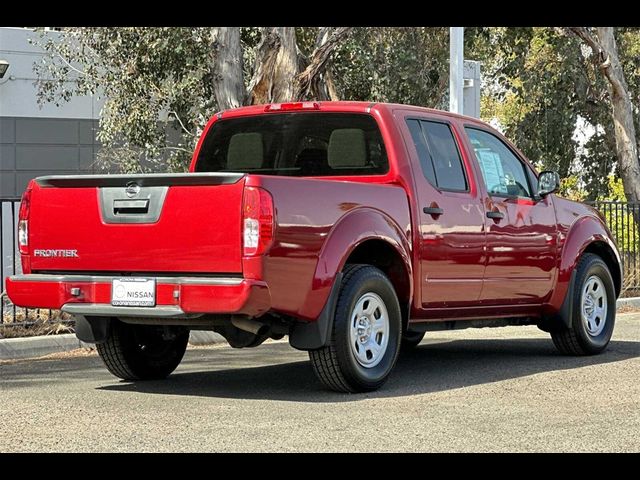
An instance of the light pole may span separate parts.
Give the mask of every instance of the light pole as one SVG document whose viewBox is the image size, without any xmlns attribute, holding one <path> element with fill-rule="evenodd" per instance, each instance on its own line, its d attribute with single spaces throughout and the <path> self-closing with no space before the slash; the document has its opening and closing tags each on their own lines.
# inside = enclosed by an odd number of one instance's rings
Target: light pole
<svg viewBox="0 0 640 480">
<path fill-rule="evenodd" d="M 464 27 L 450 27 L 450 80 L 449 84 L 450 90 L 450 102 L 449 111 L 452 112 L 462 114 L 463 110 L 464 60 Z"/>
</svg>

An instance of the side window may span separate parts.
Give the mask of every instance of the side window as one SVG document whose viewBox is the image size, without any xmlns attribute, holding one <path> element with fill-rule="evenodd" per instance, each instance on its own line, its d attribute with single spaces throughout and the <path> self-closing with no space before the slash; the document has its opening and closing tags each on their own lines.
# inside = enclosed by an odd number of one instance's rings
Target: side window
<svg viewBox="0 0 640 480">
<path fill-rule="evenodd" d="M 424 176 L 432 185 L 444 190 L 461 191 L 466 191 L 468 187 L 461 160 L 453 135 L 448 125 L 441 123 L 423 120 L 408 119 L 407 124 L 413 140 Z"/>
<path fill-rule="evenodd" d="M 532 198 L 530 184 L 526 167 L 499 138 L 487 132 L 466 126 L 466 132 L 473 147 L 489 194 L 501 196 L 516 196 Z"/>
<path fill-rule="evenodd" d="M 407 125 L 412 137 L 425 178 L 434 186 L 436 186 L 436 179 L 434 169 L 424 135 L 420 126 L 420 121 L 413 119 L 407 119 Z"/>
<path fill-rule="evenodd" d="M 449 126 L 443 123 L 428 121 L 421 121 L 422 130 L 425 134 L 430 151 L 438 187 L 445 190 L 462 191 L 467 191 L 467 184 L 461 159 L 452 133 Z"/>
</svg>

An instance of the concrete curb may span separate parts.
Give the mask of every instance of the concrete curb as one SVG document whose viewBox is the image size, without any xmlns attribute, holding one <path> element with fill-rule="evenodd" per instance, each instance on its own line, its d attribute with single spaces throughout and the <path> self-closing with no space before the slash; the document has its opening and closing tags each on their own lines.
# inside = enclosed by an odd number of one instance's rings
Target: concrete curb
<svg viewBox="0 0 640 480">
<path fill-rule="evenodd" d="M 38 357 L 50 354 L 74 350 L 78 348 L 93 348 L 94 344 L 89 344 L 79 341 L 74 334 L 64 334 L 60 335 L 53 335 L 34 337 L 12 338 L 0 340 L 0 360 L 12 360 Z M 221 343 L 226 341 L 222 336 L 214 332 L 204 331 L 193 331 L 190 335 L 189 343 L 193 345 L 204 345 Z"/>
<path fill-rule="evenodd" d="M 91 346 L 79 341 L 74 334 L 64 334 L 60 335 L 53 335 L 34 337 L 11 338 L 0 340 L 0 360 L 4 360 L 28 358 L 37 357 L 54 353 L 68 351 L 83 347 Z"/>
<path fill-rule="evenodd" d="M 631 297 L 627 298 L 617 299 L 617 307 L 619 308 L 624 306 L 629 307 L 635 307 L 640 308 L 640 297 Z"/>
<path fill-rule="evenodd" d="M 226 343 L 226 339 L 221 335 L 215 332 L 209 331 L 191 331 L 190 334 L 189 344 L 198 346 L 201 345 L 208 345 L 213 344 Z"/>
</svg>

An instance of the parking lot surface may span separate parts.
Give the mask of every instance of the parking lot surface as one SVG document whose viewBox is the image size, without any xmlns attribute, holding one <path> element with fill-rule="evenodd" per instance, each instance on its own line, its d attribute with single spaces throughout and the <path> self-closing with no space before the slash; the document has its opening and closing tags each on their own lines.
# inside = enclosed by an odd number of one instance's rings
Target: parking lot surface
<svg viewBox="0 0 640 480">
<path fill-rule="evenodd" d="M 640 313 L 619 314 L 612 342 L 604 354 L 592 357 L 565 357 L 558 355 L 548 335 L 534 327 L 513 327 L 429 333 L 417 350 L 401 357 L 390 379 L 380 391 L 366 394 L 347 395 L 324 391 L 314 375 L 306 353 L 294 350 L 285 342 L 270 343 L 254 349 L 237 350 L 224 346 L 190 348 L 178 370 L 166 380 L 131 384 L 110 376 L 95 353 L 80 353 L 53 358 L 0 363 L 0 392 L 3 414 L 0 424 L 1 451 L 277 451 L 589 451 L 640 451 Z"/>
</svg>

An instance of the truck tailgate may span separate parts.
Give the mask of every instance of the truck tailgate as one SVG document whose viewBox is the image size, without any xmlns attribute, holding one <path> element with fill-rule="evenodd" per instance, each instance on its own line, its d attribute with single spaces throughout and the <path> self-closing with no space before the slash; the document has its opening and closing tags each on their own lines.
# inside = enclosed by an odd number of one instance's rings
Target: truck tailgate
<svg viewBox="0 0 640 480">
<path fill-rule="evenodd" d="M 169 273 L 241 273 L 241 214 L 244 183 L 243 174 L 213 174 L 113 176 L 99 176 L 41 177 L 32 194 L 29 224 L 32 271 L 138 272 Z M 55 252 L 77 250 L 76 254 Z"/>
</svg>

